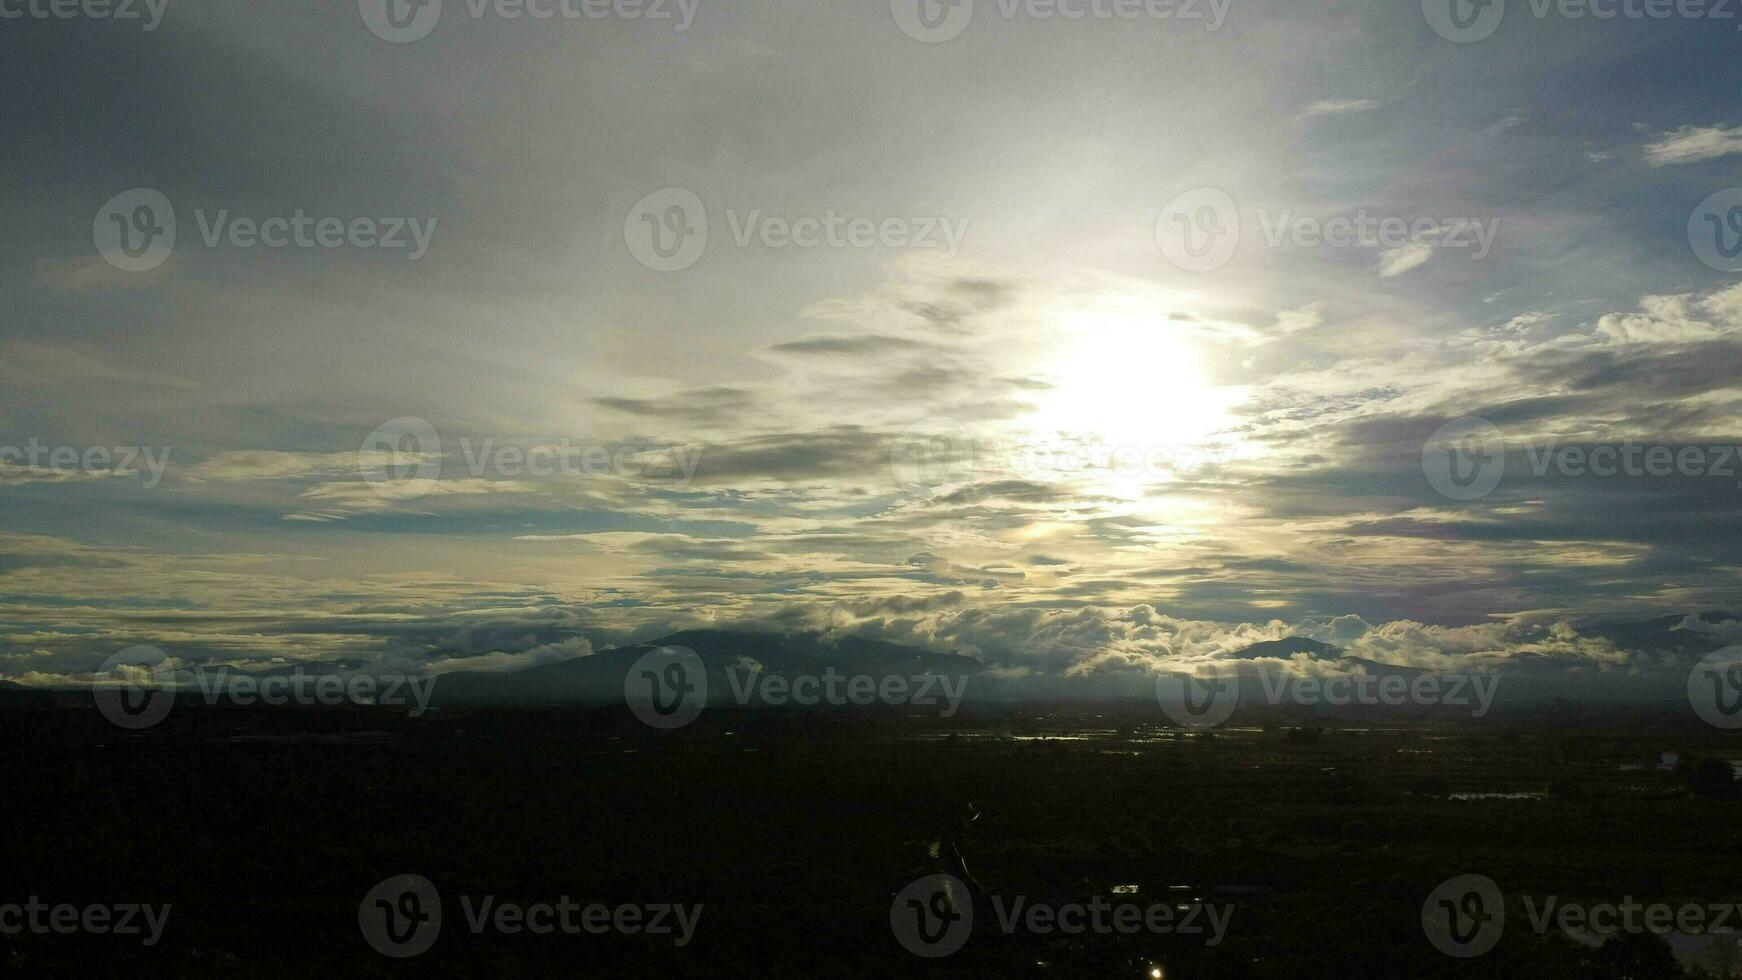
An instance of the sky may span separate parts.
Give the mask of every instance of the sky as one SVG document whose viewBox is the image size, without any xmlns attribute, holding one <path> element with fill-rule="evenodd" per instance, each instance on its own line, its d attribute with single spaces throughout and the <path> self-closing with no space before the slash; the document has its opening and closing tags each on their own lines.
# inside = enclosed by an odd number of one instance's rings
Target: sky
<svg viewBox="0 0 1742 980">
<path fill-rule="evenodd" d="M 1738 16 L 1583 16 L 1529 3 L 1402 2 L 885 2 L 635 3 L 331 0 L 289 4 L 140 0 L 120 19 L 0 1 L 5 194 L 0 210 L 0 677 L 37 684 L 78 682 L 120 648 L 151 643 L 185 664 L 410 663 L 438 670 L 535 665 L 693 626 L 853 632 L 976 656 L 1013 674 L 1143 671 L 1292 634 L 1411 664 L 1532 653 L 1613 667 L 1627 659 L 1585 623 L 1742 608 L 1742 357 L 1742 65 Z"/>
</svg>

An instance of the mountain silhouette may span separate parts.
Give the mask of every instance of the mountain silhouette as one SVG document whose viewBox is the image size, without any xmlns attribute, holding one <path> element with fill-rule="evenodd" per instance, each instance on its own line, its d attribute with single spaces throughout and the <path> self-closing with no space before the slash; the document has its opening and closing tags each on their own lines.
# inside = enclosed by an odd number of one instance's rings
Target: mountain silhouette
<svg viewBox="0 0 1742 980">
<path fill-rule="evenodd" d="M 985 666 L 976 659 L 855 636 L 830 637 L 809 633 L 783 634 L 721 630 L 693 630 L 675 633 L 654 641 L 606 650 L 583 657 L 506 672 L 460 671 L 441 676 L 435 686 L 434 703 L 616 703 L 624 701 L 625 682 L 635 664 L 650 652 L 675 648 L 695 652 L 706 670 L 710 703 L 732 699 L 734 673 L 740 686 L 754 672 L 791 679 L 802 676 L 825 677 L 829 671 L 845 676 L 912 677 L 929 674 L 957 677 L 979 674 Z"/>
</svg>

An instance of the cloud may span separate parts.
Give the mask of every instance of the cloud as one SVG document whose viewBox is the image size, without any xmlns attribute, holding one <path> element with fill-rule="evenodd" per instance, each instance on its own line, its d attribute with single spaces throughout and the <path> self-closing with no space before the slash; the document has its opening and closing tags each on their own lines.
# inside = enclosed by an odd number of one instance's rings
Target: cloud
<svg viewBox="0 0 1742 980">
<path fill-rule="evenodd" d="M 1417 241 L 1382 252 L 1377 261 L 1377 268 L 1382 279 L 1396 277 L 1420 267 L 1429 261 L 1434 255 L 1435 247 L 1431 242 Z"/>
<path fill-rule="evenodd" d="M 319 522 L 346 519 L 354 515 L 389 512 L 409 508 L 427 507 L 444 498 L 462 498 L 495 495 L 537 493 L 537 486 L 522 481 L 468 478 L 452 480 L 411 479 L 375 483 L 359 482 L 333 482 L 316 484 L 302 491 L 299 498 L 315 505 L 319 508 L 286 515 L 286 519 Z"/>
<path fill-rule="evenodd" d="M 693 389 L 660 398 L 646 399 L 607 397 L 594 399 L 595 404 L 625 414 L 655 419 L 695 422 L 710 422 L 737 415 L 751 408 L 756 402 L 756 393 L 743 387 L 715 386 L 706 388 Z"/>
<path fill-rule="evenodd" d="M 776 353 L 807 355 L 837 355 L 870 356 L 894 352 L 908 352 L 928 349 L 931 345 L 903 337 L 872 334 L 863 334 L 848 336 L 818 336 L 776 345 L 770 349 Z"/>
<path fill-rule="evenodd" d="M 322 453 L 290 452 L 250 450 L 218 453 L 189 468 L 187 474 L 189 479 L 200 481 L 239 481 L 284 479 L 361 473 L 397 464 L 404 466 L 427 464 L 437 458 L 434 454 L 374 452 Z"/>
<path fill-rule="evenodd" d="M 1706 296 L 1681 295 L 1669 296 L 1648 296 L 1641 299 L 1639 312 L 1622 314 L 1614 313 L 1603 316 L 1596 327 L 1598 335 L 1615 343 L 1634 344 L 1692 343 L 1715 340 L 1742 334 L 1742 283 Z"/>
<path fill-rule="evenodd" d="M 1370 99 L 1360 99 L 1356 100 L 1323 100 L 1312 103 L 1301 113 L 1301 118 L 1310 118 L 1371 111 L 1379 107 L 1380 103 Z"/>
<path fill-rule="evenodd" d="M 1647 145 L 1646 156 L 1651 165 L 1656 167 L 1704 161 L 1742 152 L 1742 128 L 1729 128 L 1722 125 L 1707 127 L 1697 127 L 1689 125 L 1662 135 L 1658 141 Z"/>
<path fill-rule="evenodd" d="M 496 673 L 517 671 L 540 665 L 578 659 L 592 655 L 595 649 L 586 637 L 576 637 L 562 642 L 541 646 L 522 652 L 493 652 L 480 655 L 455 657 L 434 661 L 423 667 L 429 673 L 438 675 L 461 671 L 491 672 Z"/>
<path fill-rule="evenodd" d="M 142 289 L 156 285 L 168 274 L 163 266 L 144 273 L 127 272 L 116 267 L 98 254 L 60 260 L 39 259 L 35 269 L 35 278 L 37 283 L 59 294 L 71 295 L 104 290 Z"/>
</svg>

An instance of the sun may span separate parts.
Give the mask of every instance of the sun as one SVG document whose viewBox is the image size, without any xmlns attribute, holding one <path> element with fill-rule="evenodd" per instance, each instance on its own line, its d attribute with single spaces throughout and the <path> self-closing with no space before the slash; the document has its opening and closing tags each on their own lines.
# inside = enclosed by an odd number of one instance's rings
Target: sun
<svg viewBox="0 0 1742 980">
<path fill-rule="evenodd" d="M 1200 342 L 1191 326 L 1137 302 L 1115 303 L 1061 317 L 1053 358 L 1043 371 L 1054 383 L 1031 420 L 1037 435 L 1099 442 L 1109 448 L 1155 456 L 1204 450 L 1232 422 L 1231 410 L 1244 396 L 1238 388 L 1214 385 L 1206 371 Z"/>
</svg>

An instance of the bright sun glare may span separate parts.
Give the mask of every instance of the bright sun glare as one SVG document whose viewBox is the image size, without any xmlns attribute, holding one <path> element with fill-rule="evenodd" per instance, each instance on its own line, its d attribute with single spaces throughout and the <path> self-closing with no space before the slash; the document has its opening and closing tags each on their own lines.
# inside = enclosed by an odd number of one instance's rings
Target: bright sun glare
<svg viewBox="0 0 1742 980">
<path fill-rule="evenodd" d="M 1039 433 L 1099 441 L 1110 447 L 1133 448 L 1142 452 L 1163 448 L 1181 452 L 1199 449 L 1230 422 L 1230 408 L 1241 398 L 1238 390 L 1211 384 L 1196 341 L 1188 328 L 1153 310 L 1118 310 L 1084 312 L 1067 317 L 1061 325 L 1059 352 L 1046 369 L 1056 387 L 1046 395 L 1032 421 Z"/>
</svg>

